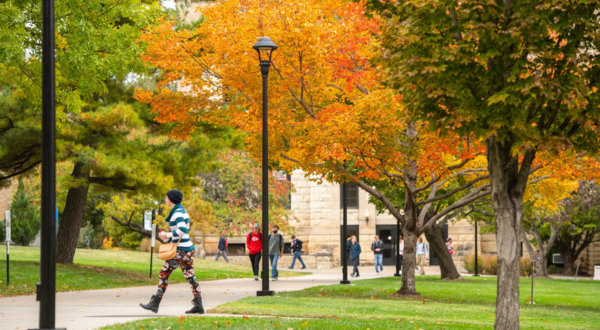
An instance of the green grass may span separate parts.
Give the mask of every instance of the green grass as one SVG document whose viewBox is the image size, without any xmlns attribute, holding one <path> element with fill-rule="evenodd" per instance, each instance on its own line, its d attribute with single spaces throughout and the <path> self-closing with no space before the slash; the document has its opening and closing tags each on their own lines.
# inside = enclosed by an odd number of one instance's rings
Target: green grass
<svg viewBox="0 0 600 330">
<path fill-rule="evenodd" d="M 152 279 L 149 279 L 150 254 L 146 252 L 78 249 L 75 255 L 74 265 L 57 265 L 57 292 L 125 287 L 149 285 L 156 285 L 159 271 L 164 263 L 154 255 Z M 6 287 L 6 260 L 5 253 L 0 253 L 0 292 L 0 296 L 10 296 L 34 294 L 36 284 L 39 280 L 39 271 L 40 249 L 33 247 L 11 247 L 10 254 L 10 287 Z M 194 262 L 196 278 L 200 281 L 234 278 L 245 278 L 252 277 L 251 267 L 211 260 L 196 259 Z M 170 283 L 180 283 L 185 281 L 181 270 L 175 270 L 169 279 Z M 310 273 L 290 272 L 280 271 L 281 277 L 302 276 Z"/>
<path fill-rule="evenodd" d="M 397 278 L 385 278 L 370 280 L 353 281 L 353 286 L 332 285 L 291 292 L 282 292 L 273 297 L 250 297 L 211 309 L 209 313 L 274 316 L 276 318 L 240 318 L 230 317 L 149 319 L 120 325 L 118 329 L 168 329 L 196 329 L 222 327 L 237 329 L 437 329 L 493 329 L 495 304 L 496 278 L 486 277 L 475 279 L 469 278 L 461 282 L 442 281 L 434 276 L 417 277 L 417 289 L 425 298 L 421 299 L 397 298 L 391 297 L 401 284 Z M 535 305 L 529 305 L 530 289 L 530 279 L 521 279 L 521 329 L 600 329 L 600 283 L 587 280 L 577 281 L 535 279 Z M 117 329 L 114 325 L 104 329 Z"/>
</svg>

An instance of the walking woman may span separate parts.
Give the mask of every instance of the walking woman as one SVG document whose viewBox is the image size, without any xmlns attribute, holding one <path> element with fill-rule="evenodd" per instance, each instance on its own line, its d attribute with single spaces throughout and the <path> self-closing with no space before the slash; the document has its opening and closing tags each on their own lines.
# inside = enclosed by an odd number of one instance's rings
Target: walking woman
<svg viewBox="0 0 600 330">
<path fill-rule="evenodd" d="M 357 240 L 356 236 L 352 235 L 348 240 L 347 245 L 350 252 L 350 256 L 353 266 L 353 273 L 350 275 L 353 277 L 359 277 L 359 272 L 358 268 L 359 260 L 359 256 L 362 252 L 361 247 Z"/>
<path fill-rule="evenodd" d="M 262 248 L 263 244 L 262 235 L 259 224 L 255 223 L 253 227 L 253 231 L 247 235 L 246 245 L 249 252 L 249 256 L 252 266 L 255 281 L 259 281 L 258 274 L 259 274 L 261 255 L 262 257 Z"/>
<path fill-rule="evenodd" d="M 174 269 L 180 267 L 186 279 L 191 285 L 194 298 L 192 302 L 194 306 L 191 310 L 185 312 L 188 314 L 204 314 L 205 312 L 203 307 L 199 282 L 197 280 L 194 273 L 193 260 L 195 248 L 189 237 L 190 219 L 184 207 L 180 204 L 183 198 L 183 194 L 178 190 L 169 190 L 165 199 L 167 206 L 172 208 L 168 216 L 165 221 L 169 223 L 171 233 L 160 232 L 159 236 L 164 241 L 178 242 L 176 255 L 174 259 L 166 261 L 163 266 L 159 275 L 159 285 L 156 295 L 152 296 L 150 303 L 146 304 L 140 304 L 141 307 L 157 314 L 159 306 L 168 285 L 168 279 Z"/>
</svg>

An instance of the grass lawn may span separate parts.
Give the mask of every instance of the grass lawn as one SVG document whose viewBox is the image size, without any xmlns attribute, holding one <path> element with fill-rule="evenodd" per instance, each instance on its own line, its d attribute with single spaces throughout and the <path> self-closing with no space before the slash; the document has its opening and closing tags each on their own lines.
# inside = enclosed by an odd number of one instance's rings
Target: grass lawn
<svg viewBox="0 0 600 330">
<path fill-rule="evenodd" d="M 164 262 L 154 254 L 152 279 L 149 280 L 150 252 L 93 250 L 85 249 L 78 249 L 75 255 L 74 265 L 57 265 L 57 292 L 151 285 L 156 285 L 158 280 L 158 274 Z M 10 287 L 6 288 L 6 253 L 0 250 L 0 296 L 9 296 L 34 294 L 36 284 L 39 280 L 40 249 L 35 247 L 10 247 Z M 252 277 L 251 267 L 211 260 L 195 259 L 195 274 L 199 281 L 233 278 L 243 278 Z M 181 271 L 177 270 L 170 276 L 169 283 L 180 283 L 185 281 Z M 281 277 L 300 276 L 310 273 L 290 272 L 280 271 Z"/>
<path fill-rule="evenodd" d="M 399 287 L 399 280 L 395 278 L 353 281 L 353 286 L 338 285 L 317 287 L 301 291 L 277 293 L 275 297 L 251 297 L 216 307 L 208 312 L 247 315 L 268 315 L 276 318 L 246 318 L 240 317 L 176 318 L 146 319 L 104 329 L 203 329 L 210 329 L 219 327 L 237 329 L 436 329 L 493 329 L 495 303 L 496 277 L 467 278 L 461 282 L 442 281 L 432 276 L 417 277 L 417 290 L 426 298 L 422 299 L 395 298 L 391 296 Z M 521 329 L 600 329 L 600 282 L 587 280 L 535 280 L 535 305 L 529 305 L 531 279 L 521 279 Z"/>
</svg>

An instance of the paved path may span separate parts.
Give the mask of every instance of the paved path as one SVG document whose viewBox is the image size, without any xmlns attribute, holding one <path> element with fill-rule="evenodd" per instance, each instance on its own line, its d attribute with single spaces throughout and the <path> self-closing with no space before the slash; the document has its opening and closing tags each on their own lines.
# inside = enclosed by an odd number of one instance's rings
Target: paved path
<svg viewBox="0 0 600 330">
<path fill-rule="evenodd" d="M 156 286 L 133 287 L 127 288 L 57 293 L 57 309 L 56 326 L 74 330 L 94 329 L 111 324 L 126 322 L 143 318 L 174 316 L 184 315 L 185 311 L 192 307 L 191 302 L 192 297 L 188 283 L 169 285 L 161 304 L 158 315 L 138 307 L 139 302 L 148 302 L 151 296 L 156 290 Z M 201 282 L 204 307 L 208 309 L 224 303 L 230 302 L 249 296 L 255 296 L 257 290 L 261 290 L 263 284 L 252 279 L 231 279 Z M 38 327 L 39 303 L 35 301 L 35 296 L 21 296 L 17 297 L 0 297 L 0 329 L 29 329 Z M 293 291 L 321 285 L 339 284 L 342 276 L 341 267 L 328 270 L 306 269 L 314 275 L 291 278 L 282 278 L 276 282 L 270 282 L 270 288 L 275 291 Z M 383 275 L 377 276 L 371 267 L 361 267 L 361 279 L 366 279 L 393 275 L 394 266 L 386 266 Z M 427 275 L 439 274 L 439 267 L 426 267 Z"/>
</svg>

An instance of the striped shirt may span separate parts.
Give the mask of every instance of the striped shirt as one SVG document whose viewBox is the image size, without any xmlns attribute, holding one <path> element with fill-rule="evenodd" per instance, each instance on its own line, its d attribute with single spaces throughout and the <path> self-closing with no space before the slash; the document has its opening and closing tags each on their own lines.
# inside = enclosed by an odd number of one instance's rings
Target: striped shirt
<svg viewBox="0 0 600 330">
<path fill-rule="evenodd" d="M 171 232 L 166 234 L 168 238 L 169 238 L 171 242 L 175 242 L 179 241 L 178 246 L 178 250 L 182 250 L 188 252 L 193 251 L 195 248 L 190 238 L 189 234 L 190 220 L 189 216 L 181 204 L 176 204 L 171 211 L 169 216 L 164 220 L 169 223 Z"/>
</svg>

